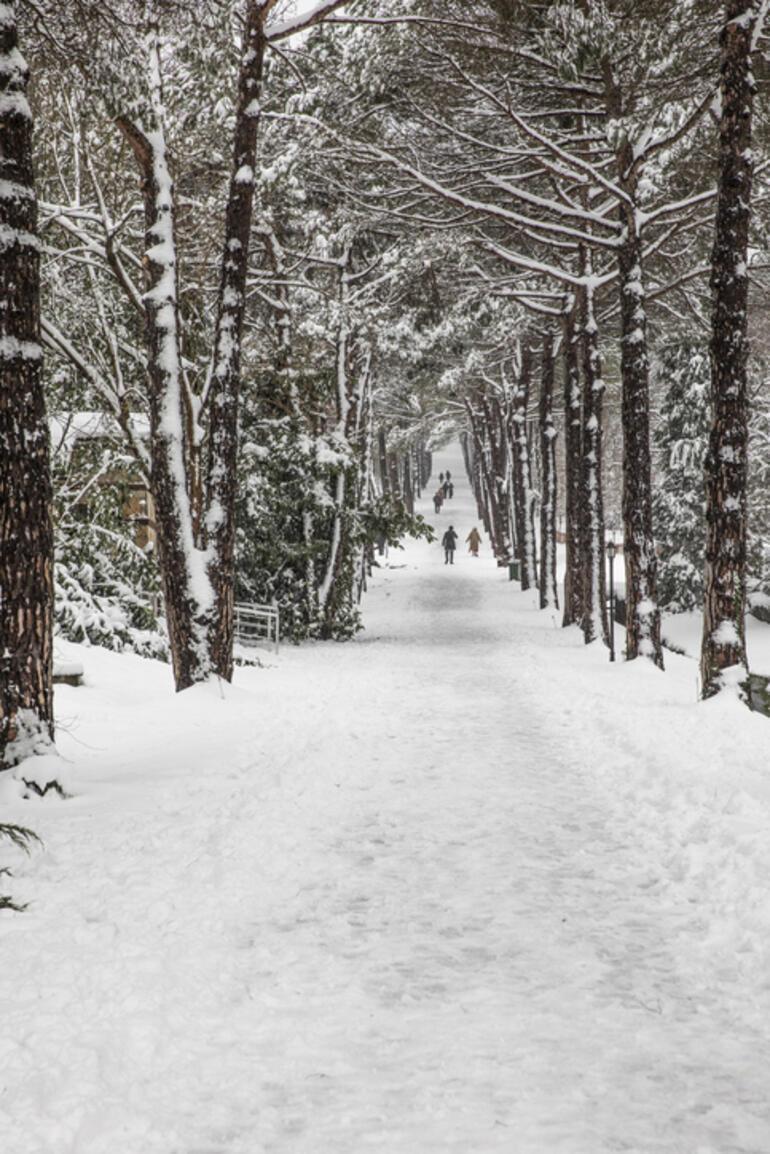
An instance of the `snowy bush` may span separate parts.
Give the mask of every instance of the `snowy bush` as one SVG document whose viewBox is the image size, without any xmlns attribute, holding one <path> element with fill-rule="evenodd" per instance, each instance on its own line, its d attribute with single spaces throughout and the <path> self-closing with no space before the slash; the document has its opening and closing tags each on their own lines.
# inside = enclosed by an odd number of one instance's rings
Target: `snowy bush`
<svg viewBox="0 0 770 1154">
<path fill-rule="evenodd" d="M 142 656 L 168 660 L 168 644 L 161 620 L 155 616 L 149 596 L 135 591 L 121 575 L 118 568 L 103 554 L 93 554 L 91 561 L 69 559 L 65 547 L 64 558 L 55 563 L 55 620 L 57 632 L 67 640 L 90 645 L 97 645 L 119 652 L 133 652 Z"/>
<path fill-rule="evenodd" d="M 168 660 L 168 645 L 162 623 L 154 609 L 159 594 L 159 576 L 153 550 L 139 548 L 133 540 L 133 525 L 126 517 L 126 459 L 112 450 L 98 450 L 67 461 L 67 475 L 57 477 L 56 502 L 55 621 L 58 633 L 71 641 Z"/>
</svg>

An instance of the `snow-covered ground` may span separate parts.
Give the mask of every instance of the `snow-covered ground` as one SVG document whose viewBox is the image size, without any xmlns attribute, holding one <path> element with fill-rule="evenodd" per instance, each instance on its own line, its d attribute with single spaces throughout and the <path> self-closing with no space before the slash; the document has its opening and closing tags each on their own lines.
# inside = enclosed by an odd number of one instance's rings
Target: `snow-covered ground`
<svg viewBox="0 0 770 1154">
<path fill-rule="evenodd" d="M 666 644 L 696 660 L 699 658 L 702 635 L 702 614 L 698 611 L 664 615 L 662 625 L 662 634 Z M 747 653 L 751 672 L 764 676 L 770 676 L 770 625 L 747 613 L 746 620 L 746 637 Z"/>
<path fill-rule="evenodd" d="M 171 693 L 169 669 L 140 659 L 61 645 L 62 658 L 84 662 L 87 685 L 58 691 L 61 750 L 72 763 L 72 800 L 16 801 L 6 779 L 0 820 L 20 820 L 40 831 L 47 847 L 26 860 L 0 849 L 16 872 L 4 887 L 30 909 L 0 916 L 0 1148 L 3 1154 L 599 1154 L 768 1154 L 770 1141 L 770 785 L 768 721 L 727 700 L 696 704 L 694 661 L 668 653 L 665 676 L 646 663 L 614 664 L 511 584 L 484 551 L 446 568 L 439 546 L 416 542 L 376 575 L 366 602 L 366 630 L 354 643 L 310 645 L 263 656 L 267 668 L 240 670 L 236 687 Z M 452 469 L 459 491 L 436 521 L 466 534 L 476 519 L 456 452 L 435 461 Z"/>
</svg>

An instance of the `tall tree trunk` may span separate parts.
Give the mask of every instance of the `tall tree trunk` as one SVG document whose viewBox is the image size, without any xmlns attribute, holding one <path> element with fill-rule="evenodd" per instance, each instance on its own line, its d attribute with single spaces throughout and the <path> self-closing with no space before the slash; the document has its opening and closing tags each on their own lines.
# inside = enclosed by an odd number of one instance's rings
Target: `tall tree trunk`
<svg viewBox="0 0 770 1154">
<path fill-rule="evenodd" d="M 396 501 L 401 500 L 402 496 L 401 484 L 397 454 L 394 452 L 389 452 L 387 466 L 388 483 L 391 496 Z"/>
<path fill-rule="evenodd" d="M 160 566 L 173 668 L 177 691 L 207 679 L 212 671 L 205 628 L 214 601 L 205 566 L 205 555 L 197 548 L 188 485 L 185 405 L 181 375 L 173 185 L 166 158 L 158 42 L 155 36 L 150 42 L 148 61 L 153 123 L 145 126 L 121 117 L 117 123 L 133 150 L 141 173 L 145 215 L 145 275 L 147 290 L 144 297 L 148 351 L 147 366 L 150 419 L 151 461 L 151 485 L 155 503 Z"/>
<path fill-rule="evenodd" d="M 581 526 L 582 542 L 582 626 L 585 642 L 589 644 L 598 638 L 609 643 L 606 607 L 606 591 L 604 545 L 604 522 L 602 480 L 602 406 L 604 387 L 592 288 L 589 282 L 581 291 L 580 297 L 583 376 L 583 420 L 582 425 L 583 461 Z M 591 271 L 590 253 L 586 253 L 583 262 L 584 272 L 588 275 Z"/>
<path fill-rule="evenodd" d="M 506 522 L 506 510 L 500 508 L 490 445 L 491 432 L 488 421 L 488 411 L 485 407 L 485 399 L 477 396 L 472 403 L 466 400 L 466 406 L 474 436 L 475 450 L 482 499 L 481 506 L 485 528 L 495 557 L 499 564 L 506 564 L 506 540 L 507 535 Z"/>
<path fill-rule="evenodd" d="M 209 577 L 215 598 L 208 628 L 209 649 L 215 670 L 223 678 L 231 681 L 233 669 L 235 502 L 237 487 L 238 417 L 240 395 L 242 327 L 246 296 L 246 284 L 251 234 L 265 42 L 264 30 L 265 4 L 259 0 L 248 0 L 239 74 L 233 158 L 227 204 L 209 400 L 210 411 L 206 525 L 209 550 Z"/>
<path fill-rule="evenodd" d="M 715 696 L 725 685 L 724 670 L 737 666 L 741 680 L 748 674 L 745 638 L 746 525 L 748 422 L 747 365 L 748 245 L 753 177 L 752 126 L 755 85 L 751 70 L 752 44 L 759 5 L 751 0 L 727 0 L 721 40 L 721 98 L 719 176 L 715 237 L 712 258 L 712 335 L 710 347 L 712 406 L 712 425 L 705 470 L 707 530 L 705 568 L 705 595 L 701 660 L 702 696 Z"/>
<path fill-rule="evenodd" d="M 638 233 L 635 208 L 626 207 L 622 210 L 626 233 L 624 242 L 618 251 L 621 317 L 622 420 L 624 445 L 623 490 L 624 546 L 626 581 L 626 659 L 646 656 L 662 669 L 663 659 L 660 635 L 660 615 L 657 599 L 657 562 L 653 532 L 649 405 L 649 371 L 647 349 L 647 326 L 643 280 L 641 239 Z"/>
<path fill-rule="evenodd" d="M 411 448 L 408 447 L 404 455 L 403 473 L 404 479 L 404 503 L 406 511 L 412 516 L 414 513 L 414 479 L 412 453 Z"/>
<path fill-rule="evenodd" d="M 325 572 L 319 587 L 319 602 L 321 637 L 328 638 L 333 635 L 335 614 L 338 600 L 335 589 L 346 550 L 345 546 L 348 529 L 348 511 L 351 495 L 349 491 L 354 481 L 354 461 L 351 446 L 352 435 L 358 422 L 358 403 L 361 394 L 352 381 L 351 365 L 352 359 L 350 317 L 350 283 L 352 252 L 348 244 L 339 262 L 339 284 L 338 289 L 339 323 L 336 346 L 336 449 L 340 456 L 339 463 L 335 467 L 332 530 Z"/>
<path fill-rule="evenodd" d="M 580 518 L 582 461 L 582 421 L 578 347 L 576 342 L 574 312 L 572 307 L 563 315 L 562 351 L 564 366 L 565 509 L 566 567 L 565 571 L 563 627 L 579 623 L 582 619 L 582 587 Z"/>
<path fill-rule="evenodd" d="M 657 560 L 653 530 L 647 326 L 639 201 L 639 158 L 628 135 L 621 132 L 615 158 L 618 181 L 624 195 L 619 207 L 622 235 L 618 251 L 618 284 L 620 299 L 623 456 L 623 490 L 624 552 L 626 587 L 626 660 L 644 656 L 663 669 L 663 658 L 660 634 L 660 614 L 657 598 Z M 621 123 L 627 114 L 623 91 L 613 74 L 608 56 L 603 62 L 606 107 L 610 117 Z"/>
<path fill-rule="evenodd" d="M 372 504 L 374 459 L 374 419 L 372 397 L 371 366 L 363 383 L 361 399 L 359 407 L 359 459 L 357 489 L 357 507 L 360 512 L 365 514 Z M 367 585 L 367 578 L 371 573 L 374 560 L 374 542 L 368 541 L 362 545 L 359 563 L 359 572 L 356 588 L 356 600 L 359 604 Z"/>
<path fill-rule="evenodd" d="M 519 377 L 514 387 L 511 405 L 510 426 L 513 466 L 514 494 L 514 514 L 516 522 L 516 535 L 522 591 L 538 584 L 537 572 L 534 517 L 534 495 L 532 483 L 527 424 L 527 415 L 532 373 L 532 351 L 526 341 L 521 350 L 521 365 Z"/>
<path fill-rule="evenodd" d="M 489 480 L 494 496 L 494 520 L 496 527 L 496 559 L 499 566 L 508 566 L 513 558 L 510 517 L 509 512 L 510 505 L 509 484 L 510 469 L 508 459 L 509 453 L 505 414 L 498 397 L 489 398 L 485 396 L 482 399 L 484 422 L 487 432 L 489 451 Z"/>
<path fill-rule="evenodd" d="M 3 233 L 3 251 L 0 263 L 0 767 L 8 767 L 33 754 L 51 750 L 53 738 L 52 649 L 53 623 L 53 544 L 48 430 L 43 391 L 40 334 L 40 246 L 37 235 L 37 205 L 32 158 L 32 117 L 26 97 L 28 70 L 17 48 L 16 4 L 11 2 L 0 9 L 0 96 L 3 106 L 0 116 L 0 221 Z"/>
<path fill-rule="evenodd" d="M 550 333 L 546 332 L 543 338 L 539 416 L 541 474 L 540 534 L 541 544 L 539 592 L 541 609 L 558 608 L 558 596 L 556 574 L 556 532 L 557 490 L 556 447 L 557 434 L 553 417 L 553 400 L 555 369 L 555 354 L 556 338 Z"/>
<path fill-rule="evenodd" d="M 461 437 L 461 443 L 467 476 L 470 484 L 476 505 L 478 520 L 485 524 L 482 485 L 478 457 L 478 453 L 475 443 L 475 438 L 472 432 L 462 432 Z"/>
<path fill-rule="evenodd" d="M 479 417 L 470 402 L 466 401 L 466 406 L 469 416 L 473 439 L 473 458 L 476 481 L 477 509 L 479 516 L 482 521 L 494 555 L 496 547 L 495 543 L 494 528 L 490 511 L 490 501 L 487 488 L 485 462 L 485 448 L 483 440 L 483 431 Z"/>
<path fill-rule="evenodd" d="M 387 498 L 390 494 L 390 481 L 388 467 L 388 456 L 385 430 L 381 426 L 378 431 L 378 457 L 380 482 L 383 496 Z"/>
<path fill-rule="evenodd" d="M 424 491 L 429 483 L 432 472 L 432 454 L 423 443 L 421 450 L 421 487 Z"/>
</svg>

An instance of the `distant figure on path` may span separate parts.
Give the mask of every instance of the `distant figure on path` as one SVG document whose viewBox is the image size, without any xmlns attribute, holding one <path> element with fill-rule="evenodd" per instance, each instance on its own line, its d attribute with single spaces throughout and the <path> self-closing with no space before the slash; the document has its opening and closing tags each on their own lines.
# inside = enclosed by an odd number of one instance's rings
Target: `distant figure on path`
<svg viewBox="0 0 770 1154">
<path fill-rule="evenodd" d="M 478 557 L 478 550 L 482 539 L 476 527 L 474 527 L 471 531 L 466 539 L 469 544 L 469 551 L 474 557 Z"/>
<path fill-rule="evenodd" d="M 450 480 L 448 483 L 448 493 L 447 495 L 449 499 L 453 499 L 454 489 L 454 485 Z"/>
<path fill-rule="evenodd" d="M 434 504 L 434 509 L 436 514 L 440 514 L 444 498 L 443 490 L 440 486 L 436 491 L 433 498 Z"/>
<path fill-rule="evenodd" d="M 447 481 L 450 481 L 451 479 L 451 474 L 450 470 L 447 470 L 446 473 L 446 477 Z"/>
<path fill-rule="evenodd" d="M 454 564 L 453 560 L 458 538 L 453 526 L 450 525 L 448 529 L 445 533 L 442 539 L 442 543 L 445 553 L 445 564 Z"/>
<path fill-rule="evenodd" d="M 439 475 L 439 481 L 441 485 L 443 485 L 444 479 L 444 474 L 442 471 Z"/>
<path fill-rule="evenodd" d="M 450 483 L 445 479 L 442 486 L 442 490 L 444 499 L 447 499 L 449 492 Z"/>
</svg>

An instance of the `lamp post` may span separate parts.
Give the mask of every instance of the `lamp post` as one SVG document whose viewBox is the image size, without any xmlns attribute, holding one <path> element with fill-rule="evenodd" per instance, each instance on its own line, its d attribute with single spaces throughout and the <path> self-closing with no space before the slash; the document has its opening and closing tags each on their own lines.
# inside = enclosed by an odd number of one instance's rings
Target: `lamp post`
<svg viewBox="0 0 770 1154">
<path fill-rule="evenodd" d="M 617 551 L 617 546 L 613 539 L 606 544 L 606 551 L 609 562 L 609 636 L 610 662 L 615 662 L 614 631 L 614 618 L 615 614 L 614 595 L 614 561 Z"/>
</svg>

